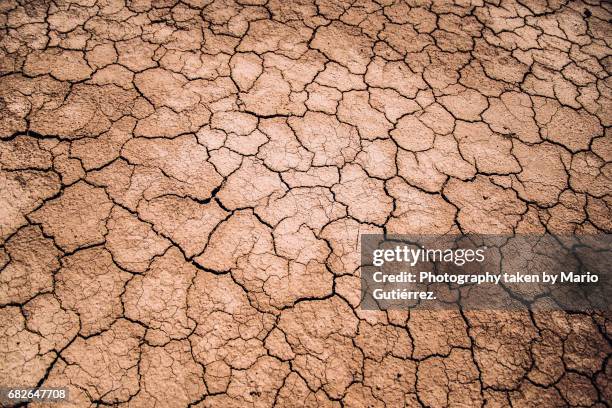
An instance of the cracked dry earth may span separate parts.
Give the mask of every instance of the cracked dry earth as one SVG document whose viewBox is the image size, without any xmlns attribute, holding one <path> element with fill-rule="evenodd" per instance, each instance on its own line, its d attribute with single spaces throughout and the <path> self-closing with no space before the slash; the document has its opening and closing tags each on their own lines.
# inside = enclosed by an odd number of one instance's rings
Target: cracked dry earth
<svg viewBox="0 0 612 408">
<path fill-rule="evenodd" d="M 506 407 L 609 406 L 612 399 L 611 321 L 608 313 L 469 311 L 364 311 L 359 309 L 359 233 L 609 233 L 612 229 L 611 47 L 611 3 L 546 0 L 451 1 L 210 0 L 1 0 L 0 23 L 0 385 L 69 387 L 71 406 L 186 407 Z"/>
</svg>

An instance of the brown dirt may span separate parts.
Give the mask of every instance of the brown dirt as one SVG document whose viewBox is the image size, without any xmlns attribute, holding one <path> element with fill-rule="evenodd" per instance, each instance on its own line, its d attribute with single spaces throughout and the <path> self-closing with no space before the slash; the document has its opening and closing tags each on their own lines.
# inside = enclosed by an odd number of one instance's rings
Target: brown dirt
<svg viewBox="0 0 612 408">
<path fill-rule="evenodd" d="M 365 312 L 359 308 L 359 233 L 404 233 L 610 233 L 612 229 L 612 95 L 611 86 L 612 6 L 608 2 L 544 0 L 459 1 L 205 0 L 3 0 L 0 9 L 0 386 L 69 386 L 72 406 L 114 405 L 136 407 L 404 407 L 522 407 L 609 406 L 612 401 L 612 324 L 607 314 L 480 311 Z"/>
</svg>

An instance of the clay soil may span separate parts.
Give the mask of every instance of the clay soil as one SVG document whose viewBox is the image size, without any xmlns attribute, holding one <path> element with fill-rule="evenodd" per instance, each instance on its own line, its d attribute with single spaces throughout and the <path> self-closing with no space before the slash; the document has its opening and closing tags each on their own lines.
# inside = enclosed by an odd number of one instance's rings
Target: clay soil
<svg viewBox="0 0 612 408">
<path fill-rule="evenodd" d="M 612 81 L 612 5 L 606 1 L 516 0 L 371 0 L 221 0 L 0 0 L 0 386 L 69 387 L 70 406 L 189 407 L 608 407 L 612 401 L 612 325 L 610 314 L 520 311 L 364 311 L 359 308 L 359 234 L 532 233 L 598 234 L 612 232 Z"/>
</svg>

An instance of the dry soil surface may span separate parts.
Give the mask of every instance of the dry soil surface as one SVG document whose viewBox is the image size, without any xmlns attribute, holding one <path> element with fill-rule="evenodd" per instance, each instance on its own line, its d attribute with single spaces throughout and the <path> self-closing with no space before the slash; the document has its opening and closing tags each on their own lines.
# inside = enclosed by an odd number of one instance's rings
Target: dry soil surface
<svg viewBox="0 0 612 408">
<path fill-rule="evenodd" d="M 611 319 L 604 313 L 469 311 L 362 311 L 359 304 L 359 235 L 363 233 L 610 233 L 612 229 L 611 3 L 593 1 L 527 0 L 423 0 L 393 1 L 225 0 L 0 0 L 0 385 L 69 387 L 72 406 L 187 407 L 505 407 L 610 406 L 612 399 Z"/>
</svg>

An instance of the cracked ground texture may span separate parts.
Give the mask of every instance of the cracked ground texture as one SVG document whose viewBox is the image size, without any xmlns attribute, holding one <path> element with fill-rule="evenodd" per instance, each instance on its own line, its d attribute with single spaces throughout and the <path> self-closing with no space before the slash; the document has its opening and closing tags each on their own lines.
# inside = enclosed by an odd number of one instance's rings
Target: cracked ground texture
<svg viewBox="0 0 612 408">
<path fill-rule="evenodd" d="M 610 233 L 612 229 L 612 81 L 612 4 L 590 0 L 405 0 L 235 0 L 0 0 L 0 386 L 69 387 L 70 406 L 195 407 L 609 407 L 612 400 L 612 324 L 609 314 L 523 311 L 366 311 L 359 309 L 359 235 L 365 233 Z"/>
</svg>

